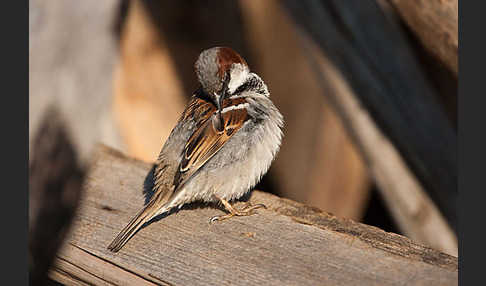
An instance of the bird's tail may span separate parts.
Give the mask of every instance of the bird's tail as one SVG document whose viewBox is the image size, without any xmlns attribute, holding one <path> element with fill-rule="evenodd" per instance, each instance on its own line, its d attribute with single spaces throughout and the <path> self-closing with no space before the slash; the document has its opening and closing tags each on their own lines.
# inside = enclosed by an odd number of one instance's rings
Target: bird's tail
<svg viewBox="0 0 486 286">
<path fill-rule="evenodd" d="M 108 249 L 114 252 L 119 251 L 138 230 L 147 222 L 158 214 L 165 212 L 167 210 L 166 206 L 161 207 L 163 202 L 157 197 L 151 199 L 149 203 L 141 210 L 117 236 L 111 243 L 108 247 Z"/>
</svg>

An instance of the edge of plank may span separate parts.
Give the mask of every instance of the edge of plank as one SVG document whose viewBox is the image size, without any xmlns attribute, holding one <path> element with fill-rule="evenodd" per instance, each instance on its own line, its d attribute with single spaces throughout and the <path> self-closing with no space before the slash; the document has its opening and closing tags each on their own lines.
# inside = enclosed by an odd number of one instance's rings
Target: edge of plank
<svg viewBox="0 0 486 286">
<path fill-rule="evenodd" d="M 287 216 L 296 222 L 320 228 L 325 230 L 332 231 L 363 241 L 373 247 L 404 258 L 421 261 L 435 266 L 454 271 L 458 271 L 458 258 L 447 254 L 427 246 L 417 243 L 406 237 L 395 233 L 387 232 L 377 227 L 364 224 L 345 218 L 339 218 L 315 207 L 311 207 L 294 201 L 258 191 L 254 191 L 250 201 L 268 202 L 269 209 L 279 214 Z"/>
<path fill-rule="evenodd" d="M 329 231 L 333 231 L 367 243 L 373 247 L 394 255 L 413 260 L 419 261 L 453 271 L 458 271 L 458 258 L 447 254 L 440 251 L 413 241 L 406 237 L 395 233 L 387 232 L 379 228 L 361 223 L 345 218 L 339 218 L 315 207 L 311 207 L 298 202 L 283 198 L 256 190 L 251 192 L 249 201 L 253 202 L 264 203 L 268 209 L 282 215 L 289 217 L 296 222 L 308 225 Z M 148 170 L 152 167 L 151 163 L 145 162 L 129 157 L 121 152 L 105 145 L 99 144 L 95 152 L 93 163 L 101 159 L 108 157 L 126 161 L 139 166 Z M 109 261 L 106 263 L 113 263 Z"/>
<path fill-rule="evenodd" d="M 58 255 L 55 263 L 50 272 L 49 276 L 53 279 L 59 281 L 68 281 L 82 285 L 88 285 L 96 282 L 97 285 L 113 285 L 114 282 L 122 283 L 128 285 L 172 285 L 166 282 L 147 274 L 135 272 L 113 262 L 103 258 L 89 251 L 71 243 L 64 245 L 62 250 Z"/>
</svg>

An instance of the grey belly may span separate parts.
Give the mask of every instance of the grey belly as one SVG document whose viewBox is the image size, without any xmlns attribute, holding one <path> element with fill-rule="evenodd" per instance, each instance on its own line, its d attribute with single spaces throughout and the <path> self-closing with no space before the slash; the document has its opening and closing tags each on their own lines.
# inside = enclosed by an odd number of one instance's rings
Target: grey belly
<svg viewBox="0 0 486 286">
<path fill-rule="evenodd" d="M 170 205 L 174 207 L 197 200 L 206 201 L 214 201 L 216 196 L 222 199 L 229 200 L 236 199 L 242 196 L 247 192 L 259 181 L 261 177 L 268 169 L 280 145 L 280 136 L 274 132 L 280 132 L 280 129 L 273 124 L 268 119 L 256 125 L 252 122 L 246 124 L 202 167 L 200 171 L 196 173 L 179 193 L 175 195 Z"/>
</svg>

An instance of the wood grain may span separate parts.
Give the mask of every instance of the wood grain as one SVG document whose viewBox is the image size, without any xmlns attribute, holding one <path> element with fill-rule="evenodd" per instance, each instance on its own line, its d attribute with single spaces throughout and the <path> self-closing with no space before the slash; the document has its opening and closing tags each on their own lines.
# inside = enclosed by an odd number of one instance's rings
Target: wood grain
<svg viewBox="0 0 486 286">
<path fill-rule="evenodd" d="M 457 285 L 458 267 L 456 258 L 416 243 L 402 236 L 385 232 L 380 229 L 329 215 L 317 209 L 255 190 L 248 200 L 266 204 L 268 209 L 249 217 L 239 217 L 218 223 L 208 224 L 209 217 L 222 213 L 214 207 L 193 204 L 152 223 L 142 230 L 118 253 L 114 254 L 105 248 L 112 239 L 144 203 L 144 181 L 151 169 L 150 165 L 127 157 L 107 147 L 101 146 L 92 164 L 85 188 L 84 197 L 67 243 L 58 256 L 58 260 L 51 272 L 51 278 L 60 281 L 69 279 L 87 284 L 148 285 L 154 284 L 187 285 L 328 285 Z"/>
</svg>

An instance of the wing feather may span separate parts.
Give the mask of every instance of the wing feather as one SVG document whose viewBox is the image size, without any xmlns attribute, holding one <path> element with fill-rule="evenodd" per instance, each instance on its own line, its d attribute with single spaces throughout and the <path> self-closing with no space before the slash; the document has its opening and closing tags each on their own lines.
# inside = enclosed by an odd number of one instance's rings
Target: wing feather
<svg viewBox="0 0 486 286">
<path fill-rule="evenodd" d="M 219 116 L 217 113 L 212 114 L 209 120 L 205 120 L 196 130 L 191 136 L 187 142 L 183 152 L 181 162 L 174 178 L 175 192 L 179 189 L 210 159 L 221 149 L 224 145 L 243 125 L 248 118 L 247 110 L 244 107 L 239 109 L 233 109 L 227 112 L 222 113 L 222 118 L 224 127 L 222 131 L 218 131 L 216 127 Z"/>
</svg>

